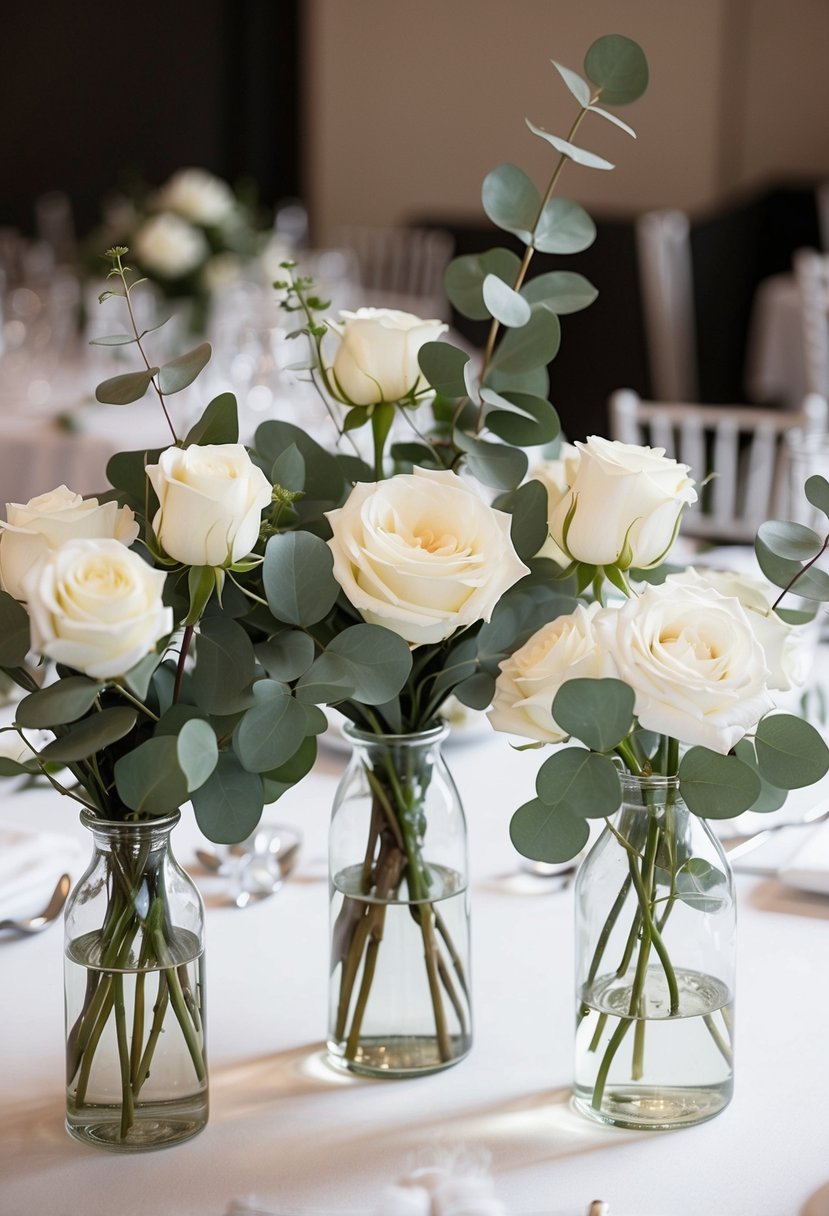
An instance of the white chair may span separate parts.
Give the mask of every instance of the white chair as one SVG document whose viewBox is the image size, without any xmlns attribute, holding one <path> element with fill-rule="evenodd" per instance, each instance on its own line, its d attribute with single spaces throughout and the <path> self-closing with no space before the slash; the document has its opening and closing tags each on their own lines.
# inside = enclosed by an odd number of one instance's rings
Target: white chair
<svg viewBox="0 0 829 1216">
<path fill-rule="evenodd" d="M 655 396 L 666 401 L 694 400 L 698 393 L 696 336 L 689 218 L 683 211 L 661 210 L 641 214 L 636 223 L 636 239 L 646 340 L 652 389 Z"/>
<path fill-rule="evenodd" d="M 813 249 L 800 249 L 795 254 L 793 260 L 807 391 L 827 396 L 829 392 L 829 253 L 820 253 Z"/>
<path fill-rule="evenodd" d="M 812 393 L 798 410 L 643 401 L 634 391 L 625 389 L 615 392 L 610 399 L 611 437 L 627 443 L 644 444 L 665 449 L 666 454 L 690 466 L 700 500 L 683 514 L 682 533 L 689 536 L 736 543 L 752 542 L 758 525 L 766 519 L 786 517 L 789 505 L 788 450 L 784 436 L 795 429 L 808 437 L 825 435 L 829 414 L 826 399 Z M 710 482 L 701 484 L 712 473 Z"/>
<path fill-rule="evenodd" d="M 424 318 L 448 319 L 449 309 L 443 289 L 443 274 L 453 254 L 454 242 L 451 234 L 441 229 L 349 227 L 339 230 L 336 243 L 354 251 L 358 262 L 361 282 L 365 296 L 364 303 L 380 307 L 390 307 L 412 312 Z"/>
</svg>

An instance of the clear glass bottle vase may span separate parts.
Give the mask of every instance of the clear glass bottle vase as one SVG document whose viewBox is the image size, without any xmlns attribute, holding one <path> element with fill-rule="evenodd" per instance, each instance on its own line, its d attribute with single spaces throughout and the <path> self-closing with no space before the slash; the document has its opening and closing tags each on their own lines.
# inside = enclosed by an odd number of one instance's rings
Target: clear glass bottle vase
<svg viewBox="0 0 829 1216">
<path fill-rule="evenodd" d="M 733 1083 L 733 1022 L 736 927 L 735 902 L 730 868 L 720 845 L 705 821 L 687 811 L 675 778 L 622 776 L 623 803 L 611 826 L 606 828 L 579 869 L 576 884 L 576 1047 L 574 1104 L 582 1113 L 603 1122 L 629 1128 L 668 1129 L 694 1124 L 716 1116 L 731 1100 Z"/>
<path fill-rule="evenodd" d="M 473 1038 L 470 993 L 469 912 L 466 824 L 457 791 L 440 753 L 448 728 L 441 727 L 411 735 L 374 735 L 347 725 L 344 729 L 353 747 L 352 759 L 335 795 L 329 838 L 331 941 L 328 1051 L 333 1061 L 355 1072 L 379 1076 L 404 1077 L 433 1072 L 455 1064 L 469 1052 Z"/>
<path fill-rule="evenodd" d="M 75 1139 L 112 1150 L 128 1152 L 160 1148 L 191 1138 L 207 1124 L 208 1086 L 205 1047 L 204 1000 L 204 916 L 200 893 L 171 853 L 170 836 L 180 814 L 143 822 L 104 821 L 83 810 L 81 820 L 93 834 L 94 848 L 91 863 L 71 894 L 65 909 L 65 994 L 67 1054 L 66 1128 Z"/>
</svg>

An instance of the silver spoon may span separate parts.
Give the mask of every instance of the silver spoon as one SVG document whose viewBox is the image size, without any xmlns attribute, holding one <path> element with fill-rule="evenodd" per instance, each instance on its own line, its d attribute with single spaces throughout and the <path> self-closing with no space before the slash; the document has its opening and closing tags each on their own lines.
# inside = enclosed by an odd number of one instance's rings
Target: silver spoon
<svg viewBox="0 0 829 1216">
<path fill-rule="evenodd" d="M 295 866 L 299 852 L 301 841 L 291 841 L 273 851 L 273 856 L 278 863 L 282 876 L 286 877 Z M 232 864 L 228 864 L 228 859 L 210 851 L 196 848 L 195 855 L 200 864 L 206 869 L 219 874 L 230 874 L 236 867 Z M 253 856 L 253 851 L 241 845 L 234 845 L 229 848 L 228 852 L 229 856 L 235 859 L 242 859 L 249 856 Z"/>
<path fill-rule="evenodd" d="M 7 918 L 0 921 L 0 930 L 7 930 L 26 935 L 37 934 L 49 926 L 59 915 L 63 908 L 70 890 L 70 878 L 69 874 L 63 874 L 58 881 L 54 890 L 46 906 L 43 911 L 34 916 L 25 918 Z"/>
<path fill-rule="evenodd" d="M 813 827 L 829 818 L 829 808 L 822 811 L 813 808 L 803 819 L 777 823 L 749 834 L 738 835 L 722 838 L 721 844 L 729 859 L 734 860 L 752 851 L 764 843 L 774 834 L 781 831 L 796 828 Z"/>
</svg>

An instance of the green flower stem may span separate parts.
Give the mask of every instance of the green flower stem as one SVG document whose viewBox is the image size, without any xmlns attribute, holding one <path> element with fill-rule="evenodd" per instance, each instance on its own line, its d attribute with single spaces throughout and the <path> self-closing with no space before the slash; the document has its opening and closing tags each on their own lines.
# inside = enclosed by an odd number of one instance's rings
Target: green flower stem
<svg viewBox="0 0 829 1216">
<path fill-rule="evenodd" d="M 125 270 L 122 264 L 120 254 L 115 254 L 114 259 L 114 266 L 110 274 L 116 274 L 122 281 L 124 288 L 124 296 L 127 305 L 130 321 L 135 337 L 137 347 L 148 371 L 152 365 L 148 359 L 141 342 L 141 337 L 132 306 L 131 301 L 131 289 L 127 280 Z M 172 435 L 173 443 L 177 445 L 179 441 L 168 412 L 164 396 L 154 376 L 151 382 L 159 400 L 163 413 Z"/>
<path fill-rule="evenodd" d="M 113 980 L 113 999 L 121 1080 L 121 1105 L 120 1138 L 125 1139 L 134 1121 L 133 1092 L 131 1086 L 130 1050 L 128 1041 L 124 998 L 123 975 L 118 973 Z"/>
<path fill-rule="evenodd" d="M 374 911 L 377 913 L 373 916 L 367 945 L 360 989 L 345 1050 L 345 1058 L 352 1060 L 356 1058 L 359 1047 L 360 1032 L 375 973 L 378 953 L 383 936 L 386 908 L 381 905 Z"/>
<path fill-rule="evenodd" d="M 137 1097 L 147 1077 L 154 1052 L 161 1033 L 169 1001 L 169 991 L 165 972 L 159 971 L 158 976 L 158 987 L 156 1001 L 153 1010 L 153 1020 L 145 1048 L 139 1059 L 133 1082 L 133 1093 Z"/>
<path fill-rule="evenodd" d="M 715 1023 L 712 1014 L 704 1015 L 703 1021 L 712 1039 L 723 1058 L 729 1065 L 733 1065 L 733 1053 L 731 1047 L 723 1038 Z"/>
<path fill-rule="evenodd" d="M 393 404 L 384 402 L 374 406 L 371 416 L 371 427 L 373 440 L 374 458 L 374 472 L 377 482 L 384 479 L 384 448 L 394 419 L 395 409 Z"/>
</svg>

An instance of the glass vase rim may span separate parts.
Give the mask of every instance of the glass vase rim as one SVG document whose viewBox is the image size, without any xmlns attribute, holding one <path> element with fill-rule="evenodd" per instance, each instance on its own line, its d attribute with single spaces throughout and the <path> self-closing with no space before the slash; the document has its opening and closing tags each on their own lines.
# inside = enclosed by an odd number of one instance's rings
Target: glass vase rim
<svg viewBox="0 0 829 1216">
<path fill-rule="evenodd" d="M 136 820 L 118 820 L 103 818 L 85 806 L 80 812 L 79 817 L 81 824 L 93 832 L 100 832 L 105 835 L 112 836 L 128 831 L 136 834 L 141 833 L 170 833 L 180 820 L 181 812 L 177 810 L 158 817 Z"/>
<path fill-rule="evenodd" d="M 444 741 L 451 730 L 448 723 L 439 724 L 416 731 L 380 733 L 360 728 L 350 721 L 346 721 L 341 728 L 344 736 L 351 742 L 365 744 L 372 744 L 380 746 L 403 746 L 409 744 L 425 744 Z"/>
<path fill-rule="evenodd" d="M 624 769 L 619 775 L 622 786 L 626 784 L 639 789 L 646 789 L 657 790 L 662 789 L 669 790 L 678 790 L 680 785 L 679 774 L 636 774 Z"/>
</svg>

